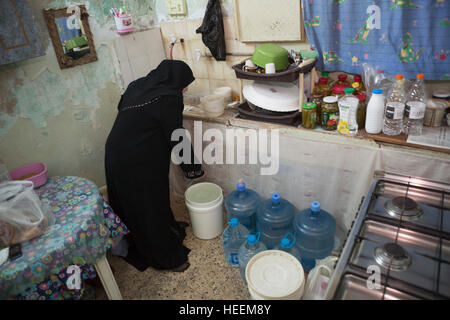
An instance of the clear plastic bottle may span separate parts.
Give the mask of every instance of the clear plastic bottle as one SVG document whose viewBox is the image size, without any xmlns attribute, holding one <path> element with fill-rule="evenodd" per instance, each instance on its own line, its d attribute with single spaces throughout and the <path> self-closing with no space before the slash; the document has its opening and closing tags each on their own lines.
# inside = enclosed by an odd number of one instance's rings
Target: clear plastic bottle
<svg viewBox="0 0 450 320">
<path fill-rule="evenodd" d="M 345 95 L 339 99 L 338 103 L 339 109 L 339 121 L 337 131 L 342 134 L 346 135 L 355 136 L 358 130 L 357 118 L 356 118 L 359 101 L 353 94 L 354 90 L 353 88 L 344 88 Z"/>
<path fill-rule="evenodd" d="M 291 234 L 289 231 L 281 241 L 279 245 L 273 249 L 278 250 L 286 252 L 292 255 L 301 263 L 301 258 L 300 253 L 298 249 L 295 245 L 296 239 L 292 232 Z"/>
<path fill-rule="evenodd" d="M 405 95 L 404 82 L 403 75 L 397 73 L 396 77 L 397 81 L 387 98 L 385 116 L 384 124 L 383 129 L 383 133 L 387 135 L 393 136 L 401 134 L 403 130 L 403 118 L 405 106 L 405 102 L 406 98 Z"/>
<path fill-rule="evenodd" d="M 228 221 L 229 226 L 225 230 L 222 235 L 222 241 L 224 249 L 225 259 L 231 266 L 235 267 L 239 267 L 238 253 L 240 246 L 244 243 L 248 236 L 249 232 L 247 228 L 241 224 L 237 218 L 233 218 Z"/>
<path fill-rule="evenodd" d="M 407 95 L 406 101 L 405 114 L 404 123 L 405 121 L 404 130 L 405 133 L 411 135 L 422 135 L 423 122 L 426 106 L 425 101 L 425 97 L 424 74 L 420 73 L 416 75 L 416 80 L 412 84 L 410 89 Z"/>
<path fill-rule="evenodd" d="M 256 235 L 252 234 L 248 235 L 247 239 L 240 247 L 238 252 L 238 256 L 240 272 L 242 278 L 246 283 L 245 270 L 247 265 L 251 258 L 260 252 L 267 250 L 267 247 L 260 241 L 260 234 L 259 231 Z"/>
</svg>

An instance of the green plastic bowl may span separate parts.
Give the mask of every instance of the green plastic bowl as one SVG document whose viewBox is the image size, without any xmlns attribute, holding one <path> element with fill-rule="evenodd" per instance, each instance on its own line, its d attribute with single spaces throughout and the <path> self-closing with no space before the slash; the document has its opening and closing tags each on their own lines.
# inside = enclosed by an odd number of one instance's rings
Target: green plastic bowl
<svg viewBox="0 0 450 320">
<path fill-rule="evenodd" d="M 286 69 L 289 65 L 289 52 L 281 46 L 269 43 L 268 44 L 264 44 L 257 47 L 256 48 L 252 57 L 250 60 L 259 67 L 264 68 L 266 64 L 270 63 L 274 63 L 276 71 L 282 70 Z"/>
</svg>

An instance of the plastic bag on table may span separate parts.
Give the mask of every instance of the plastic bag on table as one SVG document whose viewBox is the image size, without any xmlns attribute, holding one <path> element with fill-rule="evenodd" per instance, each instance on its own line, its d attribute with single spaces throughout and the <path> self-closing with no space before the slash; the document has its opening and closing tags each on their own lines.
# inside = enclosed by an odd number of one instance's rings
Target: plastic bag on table
<svg viewBox="0 0 450 320">
<path fill-rule="evenodd" d="M 334 271 L 334 266 L 339 257 L 329 256 L 324 259 L 318 260 L 317 259 L 316 266 L 309 272 L 305 288 L 305 292 L 302 300 L 324 300 L 328 287 L 329 282 L 332 275 Z"/>
<path fill-rule="evenodd" d="M 38 196 L 33 189 L 33 183 L 30 181 L 9 181 L 0 183 L 0 246 L 10 246 L 14 244 L 21 243 L 32 239 L 45 233 L 48 227 L 55 222 L 54 216 L 49 207 L 46 203 L 41 202 Z"/>
</svg>

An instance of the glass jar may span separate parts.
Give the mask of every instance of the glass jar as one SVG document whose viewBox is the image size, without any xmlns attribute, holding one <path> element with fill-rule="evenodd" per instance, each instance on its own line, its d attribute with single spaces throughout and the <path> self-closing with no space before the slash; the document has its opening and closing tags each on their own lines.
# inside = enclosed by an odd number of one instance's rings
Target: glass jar
<svg viewBox="0 0 450 320">
<path fill-rule="evenodd" d="M 337 125 L 339 120 L 339 116 L 338 99 L 336 96 L 326 96 L 328 97 L 324 97 L 322 107 L 321 121 L 323 129 L 329 131 L 333 131 L 337 129 Z"/>
<path fill-rule="evenodd" d="M 316 109 L 317 115 L 317 124 L 320 125 L 321 123 L 322 106 L 324 95 L 318 94 L 313 94 L 310 102 L 315 103 L 316 105 L 317 111 Z"/>
<path fill-rule="evenodd" d="M 342 74 L 338 75 L 338 80 L 336 84 L 346 84 L 350 85 L 350 84 L 347 80 L 347 75 L 345 74 Z"/>
<path fill-rule="evenodd" d="M 357 116 L 358 129 L 362 129 L 365 127 L 366 111 L 367 110 L 366 97 L 365 95 L 360 93 L 355 95 L 358 98 L 359 102 L 357 112 L 356 118 Z"/>
<path fill-rule="evenodd" d="M 317 108 L 315 103 L 309 102 L 308 103 L 304 103 L 302 106 L 302 127 L 308 129 L 314 129 L 316 125 L 317 115 Z"/>
<path fill-rule="evenodd" d="M 328 84 L 328 79 L 324 77 L 321 77 L 317 86 L 314 88 L 313 93 L 313 94 L 322 95 L 322 97 L 324 97 L 331 94 L 331 88 Z"/>
<path fill-rule="evenodd" d="M 364 92 L 365 94 L 366 89 L 364 84 L 362 80 L 362 77 L 359 75 L 355 75 L 354 78 L 354 83 L 358 83 L 358 88 L 356 88 L 354 89 L 358 92 Z"/>
</svg>

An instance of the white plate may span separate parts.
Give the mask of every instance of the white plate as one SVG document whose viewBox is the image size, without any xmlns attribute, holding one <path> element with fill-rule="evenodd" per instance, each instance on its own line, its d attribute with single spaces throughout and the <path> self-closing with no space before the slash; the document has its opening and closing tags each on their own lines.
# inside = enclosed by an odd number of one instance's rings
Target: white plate
<svg viewBox="0 0 450 320">
<path fill-rule="evenodd" d="M 299 88 L 294 84 L 289 82 L 285 83 L 281 82 L 277 83 L 265 82 L 254 82 L 254 83 L 244 86 L 243 90 L 243 94 L 246 100 L 259 107 L 267 110 L 281 112 L 292 112 L 300 109 L 299 102 Z"/>
</svg>

